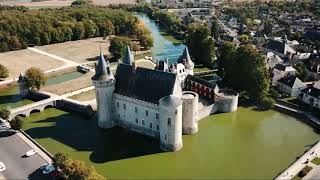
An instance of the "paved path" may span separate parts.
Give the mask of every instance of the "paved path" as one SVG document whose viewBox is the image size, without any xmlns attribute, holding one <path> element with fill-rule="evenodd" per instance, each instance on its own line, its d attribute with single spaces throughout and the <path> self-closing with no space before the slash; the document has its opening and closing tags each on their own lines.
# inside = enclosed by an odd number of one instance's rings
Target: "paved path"
<svg viewBox="0 0 320 180">
<path fill-rule="evenodd" d="M 63 62 L 67 64 L 72 66 L 77 65 L 79 64 L 77 63 L 76 63 L 70 60 L 57 56 L 53 54 L 48 53 L 44 51 L 31 47 L 26 48 L 34 52 L 50 57 Z"/>
<path fill-rule="evenodd" d="M 312 163 L 310 161 L 317 156 L 319 156 L 320 154 L 320 142 L 317 143 L 317 144 L 310 149 L 302 156 L 289 167 L 277 177 L 274 179 L 279 180 L 285 180 L 293 178 L 293 177 L 308 164 L 304 163 L 308 160 L 309 161 L 308 165 Z M 313 166 L 312 164 L 311 166 Z"/>
</svg>

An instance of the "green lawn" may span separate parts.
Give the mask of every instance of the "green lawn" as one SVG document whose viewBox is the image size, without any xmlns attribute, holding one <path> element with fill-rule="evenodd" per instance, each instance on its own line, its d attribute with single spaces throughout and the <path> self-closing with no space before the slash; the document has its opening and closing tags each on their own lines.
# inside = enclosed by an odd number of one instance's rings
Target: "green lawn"
<svg viewBox="0 0 320 180">
<path fill-rule="evenodd" d="M 311 161 L 313 164 L 320 165 L 320 158 L 319 157 L 316 157 Z"/>
</svg>

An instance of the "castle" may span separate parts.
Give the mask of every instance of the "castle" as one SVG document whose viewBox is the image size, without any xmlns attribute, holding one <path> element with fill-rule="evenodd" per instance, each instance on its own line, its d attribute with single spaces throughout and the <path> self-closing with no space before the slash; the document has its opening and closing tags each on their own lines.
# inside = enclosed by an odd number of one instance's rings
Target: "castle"
<svg viewBox="0 0 320 180">
<path fill-rule="evenodd" d="M 190 57 L 187 46 L 177 63 L 169 65 L 167 60 L 163 61 L 156 61 L 156 65 L 155 69 L 150 69 L 137 67 L 129 47 L 126 47 L 125 55 L 122 63 L 118 64 L 115 76 L 112 73 L 109 62 L 105 60 L 104 56 L 100 53 L 98 64 L 96 67 L 96 72 L 92 79 L 96 94 L 98 121 L 98 126 L 104 129 L 120 126 L 131 130 L 160 140 L 160 147 L 165 151 L 178 151 L 183 147 L 182 134 L 193 134 L 198 132 L 198 120 L 216 112 L 229 112 L 237 110 L 238 97 L 238 93 L 229 89 L 219 89 L 217 85 L 212 84 L 193 75 L 194 64 Z M 198 107 L 202 98 L 212 104 L 202 107 Z"/>
</svg>

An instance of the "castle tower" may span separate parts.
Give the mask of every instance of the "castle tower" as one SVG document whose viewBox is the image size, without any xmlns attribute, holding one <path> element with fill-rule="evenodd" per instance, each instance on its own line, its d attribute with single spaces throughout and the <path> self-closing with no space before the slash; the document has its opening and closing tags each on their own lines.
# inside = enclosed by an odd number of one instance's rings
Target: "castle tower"
<svg viewBox="0 0 320 180">
<path fill-rule="evenodd" d="M 127 44 L 126 49 L 123 60 L 123 64 L 125 64 L 132 65 L 132 64 L 134 61 L 134 56 L 131 51 L 128 45 Z"/>
<path fill-rule="evenodd" d="M 178 61 L 179 63 L 183 63 L 185 66 L 188 73 L 188 74 L 193 75 L 194 64 L 192 60 L 191 59 L 188 49 L 188 47 L 186 46 L 183 53 L 180 57 Z"/>
<path fill-rule="evenodd" d="M 110 66 L 108 61 L 106 61 L 100 50 L 100 55 L 98 63 L 95 70 L 95 74 L 92 78 L 93 85 L 95 86 L 96 98 L 98 111 L 98 126 L 105 129 L 110 128 L 114 126 L 112 108 L 113 108 L 113 104 L 112 100 L 113 94 L 115 87 L 115 79 L 111 71 Z"/>
<path fill-rule="evenodd" d="M 25 78 L 24 74 L 20 73 L 18 81 L 20 96 L 22 97 L 26 97 L 28 94 L 28 89 L 26 83 L 26 76 Z"/>
<path fill-rule="evenodd" d="M 181 98 L 171 95 L 163 98 L 159 100 L 160 120 L 160 145 L 162 150 L 167 151 L 178 151 L 183 148 L 182 135 L 182 102 Z"/>
<path fill-rule="evenodd" d="M 197 115 L 198 109 L 198 94 L 194 92 L 190 91 L 184 91 L 182 95 L 183 106 L 182 109 L 183 123 L 182 128 L 183 134 L 187 134 L 188 135 L 197 133 L 198 131 Z"/>
</svg>

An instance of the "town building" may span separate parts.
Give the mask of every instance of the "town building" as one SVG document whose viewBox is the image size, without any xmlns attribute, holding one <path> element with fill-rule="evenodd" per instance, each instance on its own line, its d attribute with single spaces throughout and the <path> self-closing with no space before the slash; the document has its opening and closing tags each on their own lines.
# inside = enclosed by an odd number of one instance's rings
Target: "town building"
<svg viewBox="0 0 320 180">
<path fill-rule="evenodd" d="M 96 72 L 92 79 L 96 94 L 98 121 L 98 126 L 104 129 L 120 126 L 150 137 L 152 137 L 160 140 L 160 147 L 166 151 L 175 151 L 179 150 L 183 147 L 182 134 L 195 134 L 198 130 L 198 121 L 204 117 L 216 112 L 229 112 L 237 110 L 238 98 L 238 93 L 229 89 L 220 89 L 216 86 L 207 87 L 206 83 L 201 83 L 197 78 L 193 76 L 193 70 L 194 64 L 191 59 L 187 48 L 185 49 L 178 62 L 169 66 L 167 61 L 158 61 L 155 69 L 149 69 L 136 66 L 133 55 L 127 46 L 123 62 L 118 64 L 115 76 L 112 73 L 109 62 L 105 60 L 102 54 L 100 53 L 99 61 L 96 67 Z M 201 101 L 209 102 L 207 105 Z"/>
<path fill-rule="evenodd" d="M 313 86 L 309 87 L 306 88 L 301 91 L 301 95 L 299 97 L 304 103 L 308 104 L 312 107 L 319 109 L 320 109 L 320 83 L 318 80 Z"/>
<path fill-rule="evenodd" d="M 298 78 L 294 76 L 287 76 L 289 77 L 280 78 L 282 79 L 278 80 L 277 85 L 278 90 L 282 92 L 290 95 L 291 96 L 297 97 L 300 93 L 301 90 L 307 87 L 308 86 L 304 83 Z"/>
<path fill-rule="evenodd" d="M 279 79 L 280 80 L 282 78 L 289 76 L 295 76 L 296 72 L 296 71 L 291 65 L 287 64 L 276 64 L 274 67 L 273 71 L 272 72 L 272 77 L 271 81 L 272 86 L 276 86 Z"/>
</svg>

